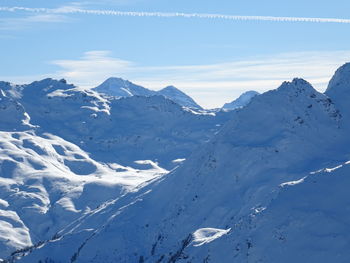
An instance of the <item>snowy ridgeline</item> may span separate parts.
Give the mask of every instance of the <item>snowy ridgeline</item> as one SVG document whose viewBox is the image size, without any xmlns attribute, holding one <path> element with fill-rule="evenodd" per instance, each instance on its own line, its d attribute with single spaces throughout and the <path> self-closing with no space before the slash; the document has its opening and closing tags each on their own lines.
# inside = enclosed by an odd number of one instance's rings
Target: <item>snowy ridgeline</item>
<svg viewBox="0 0 350 263">
<path fill-rule="evenodd" d="M 110 78 L 94 89 L 97 91 L 104 94 L 117 97 L 145 96 L 149 96 L 160 95 L 172 100 L 182 106 L 200 110 L 203 108 L 197 104 L 193 99 L 178 89 L 173 86 L 168 86 L 158 91 L 154 91 L 135 84 L 129 81 L 119 78 Z"/>
<path fill-rule="evenodd" d="M 2 161 L 0 203 L 1 214 L 0 256 L 11 262 L 175 262 L 348 262 L 350 245 L 350 208 L 349 204 L 350 168 L 350 65 L 346 64 L 337 71 L 324 94 L 318 92 L 307 82 L 301 79 L 283 83 L 279 88 L 254 97 L 247 105 L 233 111 L 208 112 L 185 108 L 163 97 L 143 97 L 135 96 L 122 99 L 108 98 L 92 91 L 79 91 L 75 88 L 59 88 L 44 84 L 35 91 L 36 83 L 32 88 L 13 86 L 3 88 L 2 101 L 6 103 L 5 112 L 13 114 L 2 128 L 0 157 Z M 132 158 L 133 154 L 152 157 L 150 161 L 138 161 L 133 167 L 118 163 L 130 163 L 140 158 Z M 141 132 L 141 138 L 130 143 L 125 139 Z M 168 173 L 163 167 L 170 169 L 177 167 Z M 58 110 L 63 108 L 69 109 L 64 112 Z"/>
</svg>

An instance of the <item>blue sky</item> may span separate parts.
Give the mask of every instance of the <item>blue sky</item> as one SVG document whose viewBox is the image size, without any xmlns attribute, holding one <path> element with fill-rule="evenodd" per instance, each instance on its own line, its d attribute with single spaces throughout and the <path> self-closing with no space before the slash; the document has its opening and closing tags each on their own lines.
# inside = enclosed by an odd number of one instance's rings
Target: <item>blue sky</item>
<svg viewBox="0 0 350 263">
<path fill-rule="evenodd" d="M 60 1 L 54 0 L 46 1 L 0 0 L 0 7 L 27 7 L 32 9 L 26 10 L 0 10 L 0 79 L 18 83 L 24 83 L 47 77 L 65 78 L 69 81 L 84 87 L 94 87 L 110 76 L 122 77 L 152 89 L 159 89 L 167 85 L 175 85 L 190 95 L 204 107 L 217 107 L 235 98 L 242 92 L 252 89 L 262 92 L 277 87 L 282 81 L 297 77 L 303 77 L 310 81 L 317 89 L 324 90 L 329 79 L 337 67 L 350 60 L 350 23 L 293 22 L 202 18 L 129 16 L 86 14 L 80 10 L 112 10 L 124 12 L 142 12 L 216 14 L 247 16 L 255 16 L 329 18 L 349 19 L 350 2 L 338 0 L 330 1 L 313 1 L 238 0 L 196 1 L 140 0 Z M 37 13 L 33 8 L 46 8 Z M 74 9 L 80 12 L 66 12 Z"/>
</svg>

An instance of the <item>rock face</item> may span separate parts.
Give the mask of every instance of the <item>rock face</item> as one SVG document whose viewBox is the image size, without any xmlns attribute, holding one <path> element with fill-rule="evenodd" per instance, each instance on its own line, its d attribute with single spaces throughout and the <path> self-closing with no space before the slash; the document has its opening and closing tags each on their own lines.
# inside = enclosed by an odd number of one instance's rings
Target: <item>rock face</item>
<svg viewBox="0 0 350 263">
<path fill-rule="evenodd" d="M 259 93 L 255 91 L 247 91 L 242 94 L 235 100 L 229 103 L 223 104 L 225 105 L 221 108 L 227 110 L 232 110 L 244 107 L 244 106 L 248 105 L 248 104 L 255 96 L 259 95 Z"/>
</svg>

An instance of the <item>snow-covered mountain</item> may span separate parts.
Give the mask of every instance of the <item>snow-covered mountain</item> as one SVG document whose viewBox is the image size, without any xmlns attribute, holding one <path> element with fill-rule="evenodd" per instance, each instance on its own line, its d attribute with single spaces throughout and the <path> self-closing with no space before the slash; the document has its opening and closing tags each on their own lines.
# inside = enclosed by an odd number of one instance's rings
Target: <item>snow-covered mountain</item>
<svg viewBox="0 0 350 263">
<path fill-rule="evenodd" d="M 172 161 L 179 158 L 185 158 L 191 153 L 193 149 L 213 136 L 225 122 L 229 120 L 234 113 L 197 111 L 184 108 L 163 96 L 135 96 L 118 99 L 114 97 L 105 97 L 95 91 L 89 90 L 82 90 L 61 80 L 46 79 L 21 86 L 15 89 L 2 84 L 7 95 L 22 104 L 31 119 L 31 123 L 38 126 L 39 132 L 50 132 L 75 144 L 91 154 L 92 158 L 104 162 L 115 162 L 125 165 L 133 165 L 135 160 L 149 160 L 158 161 L 161 166 L 171 170 L 175 165 Z M 10 94 L 16 93 L 15 98 Z"/>
<path fill-rule="evenodd" d="M 173 86 L 168 86 L 162 89 L 157 92 L 160 95 L 162 95 L 172 100 L 178 104 L 182 106 L 183 106 L 196 109 L 202 109 L 193 99 L 175 87 Z"/>
<path fill-rule="evenodd" d="M 151 96 L 156 94 L 156 92 L 135 84 L 127 80 L 126 80 L 119 78 L 111 77 L 106 80 L 101 84 L 95 88 L 96 91 L 102 93 L 112 96 L 121 97 L 142 96 Z"/>
<path fill-rule="evenodd" d="M 225 103 L 222 108 L 223 109 L 228 110 L 232 110 L 240 108 L 246 106 L 255 96 L 259 95 L 259 93 L 255 91 L 247 91 L 242 94 L 235 100 L 229 103 Z"/>
<path fill-rule="evenodd" d="M 144 96 L 148 96 L 161 95 L 169 99 L 182 106 L 191 108 L 196 109 L 202 109 L 193 99 L 178 89 L 173 86 L 169 86 L 157 91 L 150 90 L 141 86 L 135 84 L 127 80 L 112 77 L 108 79 L 94 89 L 98 92 L 108 95 L 118 97 Z"/>
<path fill-rule="evenodd" d="M 350 95 L 350 75 L 346 65 L 336 72 L 325 94 L 319 93 L 305 80 L 295 79 L 291 82 L 284 82 L 279 88 L 257 96 L 245 107 L 233 112 L 231 118 L 218 133 L 194 152 L 178 168 L 138 189 L 87 213 L 82 217 L 64 228 L 51 239 L 14 253 L 10 259 L 22 262 L 225 262 L 301 262 L 345 262 L 349 261 L 350 233 L 348 222 L 350 218 L 349 201 L 349 173 L 350 119 L 346 117 L 350 106 L 343 99 Z"/>
<path fill-rule="evenodd" d="M 87 215 L 93 210 L 104 206 L 104 203 L 132 192 L 162 176 L 185 160 L 195 148 L 211 138 L 232 115 L 223 112 L 215 113 L 203 111 L 199 112 L 183 107 L 163 96 L 135 96 L 124 98 L 106 97 L 94 91 L 80 89 L 62 80 L 45 79 L 26 85 L 16 85 L 6 82 L 0 82 L 0 260 L 7 257 L 14 251 L 18 251 L 54 237 L 57 232 L 76 220 Z"/>
</svg>

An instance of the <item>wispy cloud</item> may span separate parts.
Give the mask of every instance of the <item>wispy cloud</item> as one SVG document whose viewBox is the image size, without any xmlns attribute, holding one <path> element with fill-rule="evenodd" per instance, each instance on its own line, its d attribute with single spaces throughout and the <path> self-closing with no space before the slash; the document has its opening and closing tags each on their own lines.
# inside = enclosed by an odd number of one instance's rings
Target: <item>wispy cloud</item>
<svg viewBox="0 0 350 263">
<path fill-rule="evenodd" d="M 42 14 L 36 14 L 23 17 L 5 18 L 0 18 L 0 30 L 9 30 L 7 31 L 22 29 L 31 27 L 35 24 L 57 23 L 66 22 L 69 20 L 66 16 L 59 14 L 54 14 L 44 13 Z"/>
<path fill-rule="evenodd" d="M 73 82 L 78 84 L 81 86 L 90 87 L 94 85 L 108 77 L 117 74 L 123 74 L 131 70 L 133 66 L 131 62 L 111 57 L 110 51 L 89 51 L 84 54 L 81 58 L 74 60 L 60 60 L 52 61 L 51 63 L 60 67 L 62 69 L 55 74 L 61 77 L 66 78 Z"/>
<path fill-rule="evenodd" d="M 111 53 L 107 51 L 94 51 L 85 53 L 82 58 L 75 60 L 61 60 L 52 62 L 62 68 L 55 74 L 64 77 L 76 84 L 87 87 L 95 87 L 107 78 L 113 76 L 126 78 L 152 89 L 159 89 L 170 84 L 175 85 L 189 94 L 206 107 L 216 107 L 239 96 L 243 92 L 247 90 L 256 90 L 262 92 L 276 88 L 285 80 L 290 80 L 295 77 L 302 77 L 309 81 L 320 91 L 324 91 L 331 76 L 338 67 L 350 59 L 350 51 L 336 51 L 304 52 L 280 54 L 250 58 L 243 60 L 214 64 L 199 65 L 149 66 L 143 66 L 133 62 L 112 57 Z"/>
<path fill-rule="evenodd" d="M 218 14 L 196 13 L 167 12 L 133 12 L 113 10 L 91 9 L 83 9 L 78 7 L 70 6 L 63 7 L 57 8 L 38 8 L 18 7 L 20 6 L 12 7 L 0 7 L 0 11 L 15 12 L 21 11 L 28 12 L 58 14 L 77 14 L 96 15 L 119 16 L 144 17 L 175 18 L 173 17 L 186 18 L 211 19 L 229 20 L 238 21 L 247 21 L 251 20 L 256 21 L 288 22 L 296 22 L 319 23 L 343 23 L 347 24 L 350 23 L 350 19 L 340 18 L 325 18 L 303 17 L 290 17 L 268 16 L 254 16 L 234 15 Z"/>
</svg>

